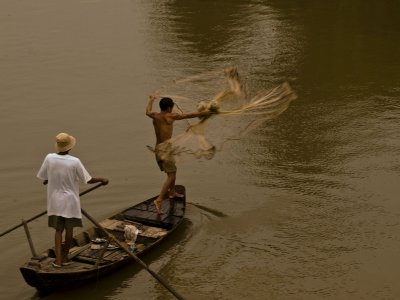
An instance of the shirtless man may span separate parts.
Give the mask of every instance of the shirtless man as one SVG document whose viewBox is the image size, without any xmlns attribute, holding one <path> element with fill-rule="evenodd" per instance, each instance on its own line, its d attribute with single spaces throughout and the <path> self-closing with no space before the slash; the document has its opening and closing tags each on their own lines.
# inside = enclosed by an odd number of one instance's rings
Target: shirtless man
<svg viewBox="0 0 400 300">
<path fill-rule="evenodd" d="M 157 153 L 157 146 L 171 138 L 173 131 L 173 121 L 201 117 L 207 117 L 212 113 L 208 111 L 185 113 L 173 113 L 172 111 L 174 104 L 173 100 L 169 98 L 162 98 L 159 103 L 161 111 L 156 113 L 152 111 L 153 104 L 156 98 L 155 96 L 151 95 L 146 109 L 146 115 L 153 119 L 153 125 L 155 130 L 156 140 L 156 146 L 155 150 L 157 162 L 161 170 L 167 174 L 167 178 L 163 185 L 159 196 L 154 202 L 158 214 L 161 214 L 161 205 L 164 198 L 166 198 L 168 191 L 169 193 L 169 198 L 182 197 L 184 196 L 175 191 L 175 183 L 177 170 L 174 159 L 165 160 L 161 159 Z"/>
</svg>

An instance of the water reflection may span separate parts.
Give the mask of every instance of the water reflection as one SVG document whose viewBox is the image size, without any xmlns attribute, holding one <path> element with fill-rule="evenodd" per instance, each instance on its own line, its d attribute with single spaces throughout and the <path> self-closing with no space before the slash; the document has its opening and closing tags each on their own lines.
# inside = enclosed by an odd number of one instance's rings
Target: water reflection
<svg viewBox="0 0 400 300">
<path fill-rule="evenodd" d="M 270 6 L 259 1 L 248 1 L 236 0 L 228 3 L 211 1 L 170 1 L 154 8 L 154 13 L 151 17 L 151 37 L 157 50 L 167 56 L 167 61 L 156 58 L 159 66 L 165 66 L 165 72 L 172 66 L 176 68 L 184 67 L 185 71 L 203 72 L 212 69 L 229 65 L 238 65 L 248 76 L 257 78 L 257 82 L 251 82 L 256 88 L 270 86 L 272 82 L 276 83 L 296 77 L 293 66 L 296 62 L 301 46 L 301 39 L 298 34 L 302 26 L 293 26 L 281 12 L 271 8 Z M 155 52 L 155 57 L 160 56 Z"/>
<path fill-rule="evenodd" d="M 227 52 L 227 49 L 232 46 L 232 42 L 236 37 L 235 32 L 240 30 L 240 28 L 246 24 L 246 20 L 249 16 L 248 11 L 245 9 L 247 5 L 245 1 L 230 1 L 228 4 L 222 1 L 187 1 L 177 0 L 166 3 L 164 8 L 171 17 L 165 25 L 177 36 L 177 43 L 182 44 L 191 52 L 197 53 L 202 56 L 214 55 Z"/>
</svg>

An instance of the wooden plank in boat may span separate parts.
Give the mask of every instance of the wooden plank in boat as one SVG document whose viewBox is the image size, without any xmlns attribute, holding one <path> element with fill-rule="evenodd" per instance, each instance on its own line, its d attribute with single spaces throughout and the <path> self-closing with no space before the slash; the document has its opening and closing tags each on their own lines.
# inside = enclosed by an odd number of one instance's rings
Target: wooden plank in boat
<svg viewBox="0 0 400 300">
<path fill-rule="evenodd" d="M 103 227 L 110 230 L 115 230 L 119 225 L 120 227 L 122 223 L 123 225 L 123 221 L 118 220 L 114 219 L 104 219 L 106 220 L 102 220 L 99 224 Z"/>
<path fill-rule="evenodd" d="M 151 201 L 145 203 L 141 203 L 141 204 L 135 206 L 135 209 L 142 210 L 149 210 L 150 203 L 153 201 L 149 202 Z M 155 197 L 154 200 L 156 199 Z"/>
<path fill-rule="evenodd" d="M 181 218 L 184 214 L 184 210 L 183 207 L 176 206 L 173 211 L 169 211 L 169 204 L 166 203 L 165 205 L 162 205 L 162 214 L 158 214 L 157 212 L 153 211 L 145 211 L 133 209 L 130 209 L 124 212 L 123 216 L 127 219 L 135 221 L 142 222 L 146 224 L 152 224 L 155 226 L 159 226 L 163 227 L 175 224 L 179 222 Z M 169 202 L 168 200 L 164 202 Z"/>
<path fill-rule="evenodd" d="M 182 219 L 173 215 L 167 215 L 163 220 L 163 222 L 171 224 L 176 224 Z"/>
<path fill-rule="evenodd" d="M 110 260 L 111 261 L 120 260 L 120 258 L 126 254 L 125 251 L 118 250 L 114 250 L 112 251 L 108 251 L 106 252 L 110 252 L 105 254 L 104 259 Z"/>
</svg>

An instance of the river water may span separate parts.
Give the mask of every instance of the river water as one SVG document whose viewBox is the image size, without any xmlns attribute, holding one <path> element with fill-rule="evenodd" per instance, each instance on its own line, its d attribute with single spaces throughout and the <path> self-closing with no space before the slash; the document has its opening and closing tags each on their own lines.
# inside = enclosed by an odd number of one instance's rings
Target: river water
<svg viewBox="0 0 400 300">
<path fill-rule="evenodd" d="M 0 229 L 5 230 L 45 209 L 45 189 L 35 175 L 45 155 L 53 150 L 54 135 L 63 131 L 74 135 L 78 142 L 72 153 L 80 158 L 92 175 L 109 177 L 111 184 L 82 197 L 82 206 L 96 218 L 100 219 L 158 193 L 165 175 L 159 172 L 151 154 L 145 146 L 154 144 L 153 128 L 144 113 L 148 94 L 174 79 L 236 65 L 254 87 L 269 88 L 288 80 L 299 96 L 279 119 L 266 123 L 208 161 L 189 161 L 179 165 L 177 182 L 186 186 L 188 201 L 202 206 L 188 205 L 185 222 L 174 237 L 145 258 L 146 263 L 187 299 L 400 299 L 400 253 L 400 113 L 400 35 L 399 6 L 396 1 L 300 1 L 278 0 L 186 1 L 24 0 L 1 0 L 0 5 L 0 202 Z M 144 270 L 132 265 L 86 286 L 52 294 L 44 299 L 174 299 Z M 22 228 L 1 238 L 0 299 L 38 299 L 35 289 L 25 284 L 17 268 L 31 255 Z M 53 231 L 46 226 L 46 217 L 29 224 L 36 250 L 45 249 L 53 244 Z"/>
</svg>

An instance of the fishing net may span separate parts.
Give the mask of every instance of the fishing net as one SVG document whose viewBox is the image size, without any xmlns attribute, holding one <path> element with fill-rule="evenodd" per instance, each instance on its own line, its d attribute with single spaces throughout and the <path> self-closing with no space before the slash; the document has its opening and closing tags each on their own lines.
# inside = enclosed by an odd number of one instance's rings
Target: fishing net
<svg viewBox="0 0 400 300">
<path fill-rule="evenodd" d="M 202 111 L 208 110 L 214 113 L 210 116 L 195 120 L 180 121 L 184 124 L 183 132 L 162 143 L 157 145 L 156 150 L 149 147 L 152 151 L 156 151 L 159 157 L 164 160 L 173 160 L 180 161 L 191 158 L 202 159 L 212 159 L 217 151 L 222 151 L 226 143 L 230 141 L 239 140 L 245 135 L 267 121 L 275 118 L 287 109 L 291 102 L 297 98 L 287 81 L 271 89 L 257 91 L 253 96 L 249 93 L 247 85 L 239 76 L 237 68 L 229 68 L 222 70 L 214 71 L 176 80 L 169 86 L 163 87 L 164 91 L 157 94 L 161 97 L 169 97 L 174 100 L 176 109 L 180 112 L 187 112 L 195 110 Z M 204 100 L 199 101 L 195 98 Z"/>
</svg>

